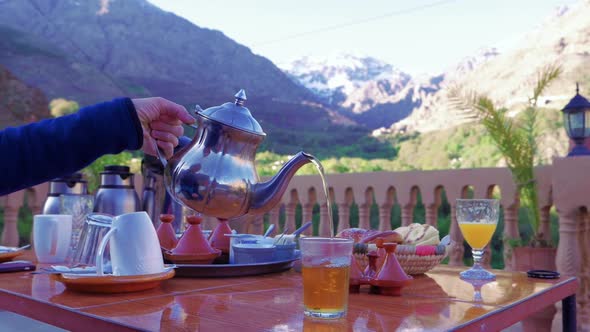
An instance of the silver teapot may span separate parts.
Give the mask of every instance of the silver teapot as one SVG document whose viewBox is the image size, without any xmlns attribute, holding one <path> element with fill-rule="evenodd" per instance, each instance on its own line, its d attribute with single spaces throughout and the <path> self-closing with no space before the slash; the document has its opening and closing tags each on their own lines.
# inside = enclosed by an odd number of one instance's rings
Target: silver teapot
<svg viewBox="0 0 590 332">
<path fill-rule="evenodd" d="M 244 105 L 246 98 L 245 90 L 240 90 L 235 96 L 235 102 L 230 102 L 203 110 L 197 105 L 192 115 L 196 118 L 196 134 L 189 144 L 174 154 L 168 161 L 158 149 L 158 156 L 164 167 L 164 180 L 167 190 L 174 199 L 185 206 L 202 214 L 220 219 L 233 219 L 246 215 L 260 215 L 272 209 L 280 200 L 291 178 L 299 168 L 316 158 L 304 152 L 299 152 L 285 164 L 273 178 L 266 182 L 260 182 L 255 166 L 255 156 L 257 148 L 266 136 L 261 127 Z"/>
</svg>

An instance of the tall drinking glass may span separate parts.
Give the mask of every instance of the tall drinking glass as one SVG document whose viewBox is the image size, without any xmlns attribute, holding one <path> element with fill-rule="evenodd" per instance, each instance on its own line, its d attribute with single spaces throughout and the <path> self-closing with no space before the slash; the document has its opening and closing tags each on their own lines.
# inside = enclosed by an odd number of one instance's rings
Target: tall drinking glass
<svg viewBox="0 0 590 332">
<path fill-rule="evenodd" d="M 302 258 L 302 269 L 304 300 L 304 314 L 309 317 L 326 318 L 340 318 L 346 315 L 348 300 L 350 265 L 353 246 L 353 239 L 335 238 L 305 237 L 299 240 Z"/>
<path fill-rule="evenodd" d="M 72 217 L 72 227 L 71 240 L 70 244 L 71 248 L 68 254 L 68 261 L 71 261 L 74 254 L 77 248 L 84 224 L 87 215 L 92 212 L 94 205 L 94 195 L 66 194 L 59 195 L 60 201 L 60 214 L 71 215 Z"/>
<path fill-rule="evenodd" d="M 456 218 L 464 238 L 471 247 L 474 262 L 473 266 L 469 269 L 460 273 L 461 278 L 465 279 L 480 280 L 494 280 L 496 275 L 484 269 L 481 265 L 481 261 L 485 247 L 490 241 L 496 228 L 499 216 L 499 201 L 495 199 L 457 199 L 456 204 Z"/>
</svg>

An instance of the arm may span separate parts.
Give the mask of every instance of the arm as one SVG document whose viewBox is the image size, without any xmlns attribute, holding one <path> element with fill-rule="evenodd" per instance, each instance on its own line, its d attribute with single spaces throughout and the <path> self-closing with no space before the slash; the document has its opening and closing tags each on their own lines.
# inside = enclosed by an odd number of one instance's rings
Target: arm
<svg viewBox="0 0 590 332">
<path fill-rule="evenodd" d="M 139 149 L 143 143 L 143 132 L 137 113 L 131 100 L 127 98 L 123 98 L 83 108 L 73 114 L 54 119 L 49 119 L 15 128 L 8 128 L 0 132 L 0 153 L 2 157 L 0 163 L 0 195 L 6 194 L 50 180 L 54 178 L 75 172 L 86 166 L 104 154 L 116 154 L 128 149 Z"/>
</svg>

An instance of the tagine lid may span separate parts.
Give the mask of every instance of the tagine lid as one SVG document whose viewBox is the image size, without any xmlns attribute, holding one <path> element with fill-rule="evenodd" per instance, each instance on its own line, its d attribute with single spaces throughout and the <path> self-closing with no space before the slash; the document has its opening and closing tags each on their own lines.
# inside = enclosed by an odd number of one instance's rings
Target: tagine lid
<svg viewBox="0 0 590 332">
<path fill-rule="evenodd" d="M 171 224 L 174 221 L 175 217 L 173 214 L 161 214 L 159 218 L 161 222 L 156 231 L 161 247 L 167 250 L 171 250 L 175 248 L 178 242 L 175 232 Z"/>
<path fill-rule="evenodd" d="M 234 102 L 228 102 L 221 105 L 208 108 L 204 110 L 200 110 L 197 106 L 197 110 L 200 115 L 224 124 L 250 133 L 263 136 L 266 135 L 257 121 L 251 114 L 248 108 L 244 107 L 244 103 L 247 99 L 245 91 L 242 89 L 236 93 Z"/>
<path fill-rule="evenodd" d="M 386 252 L 386 257 L 382 267 L 379 270 L 376 277 L 372 280 L 379 284 L 386 284 L 390 282 L 397 282 L 409 280 L 413 278 L 407 275 L 404 271 L 396 257 L 394 253 L 397 246 L 397 243 L 384 243 L 381 241 L 377 244 L 379 248 L 384 248 Z"/>
<path fill-rule="evenodd" d="M 201 230 L 200 225 L 202 221 L 202 216 L 187 216 L 186 220 L 189 226 L 185 231 L 175 248 L 171 250 L 171 253 L 177 255 L 182 254 L 184 255 L 189 254 L 193 255 L 198 254 L 206 254 L 219 253 L 216 249 L 211 247 Z"/>
</svg>

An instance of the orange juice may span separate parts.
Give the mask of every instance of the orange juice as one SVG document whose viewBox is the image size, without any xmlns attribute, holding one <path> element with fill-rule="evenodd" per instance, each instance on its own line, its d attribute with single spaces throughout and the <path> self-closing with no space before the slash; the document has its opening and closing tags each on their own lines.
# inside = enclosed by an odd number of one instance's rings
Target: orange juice
<svg viewBox="0 0 590 332">
<path fill-rule="evenodd" d="M 482 249 L 488 244 L 492 237 L 497 225 L 494 223 L 458 223 L 464 238 L 473 249 Z"/>
<path fill-rule="evenodd" d="M 304 309 L 316 313 L 329 315 L 332 314 L 344 313 L 347 307 L 349 286 L 349 272 L 350 266 L 303 266 L 302 271 L 304 295 Z"/>
</svg>

